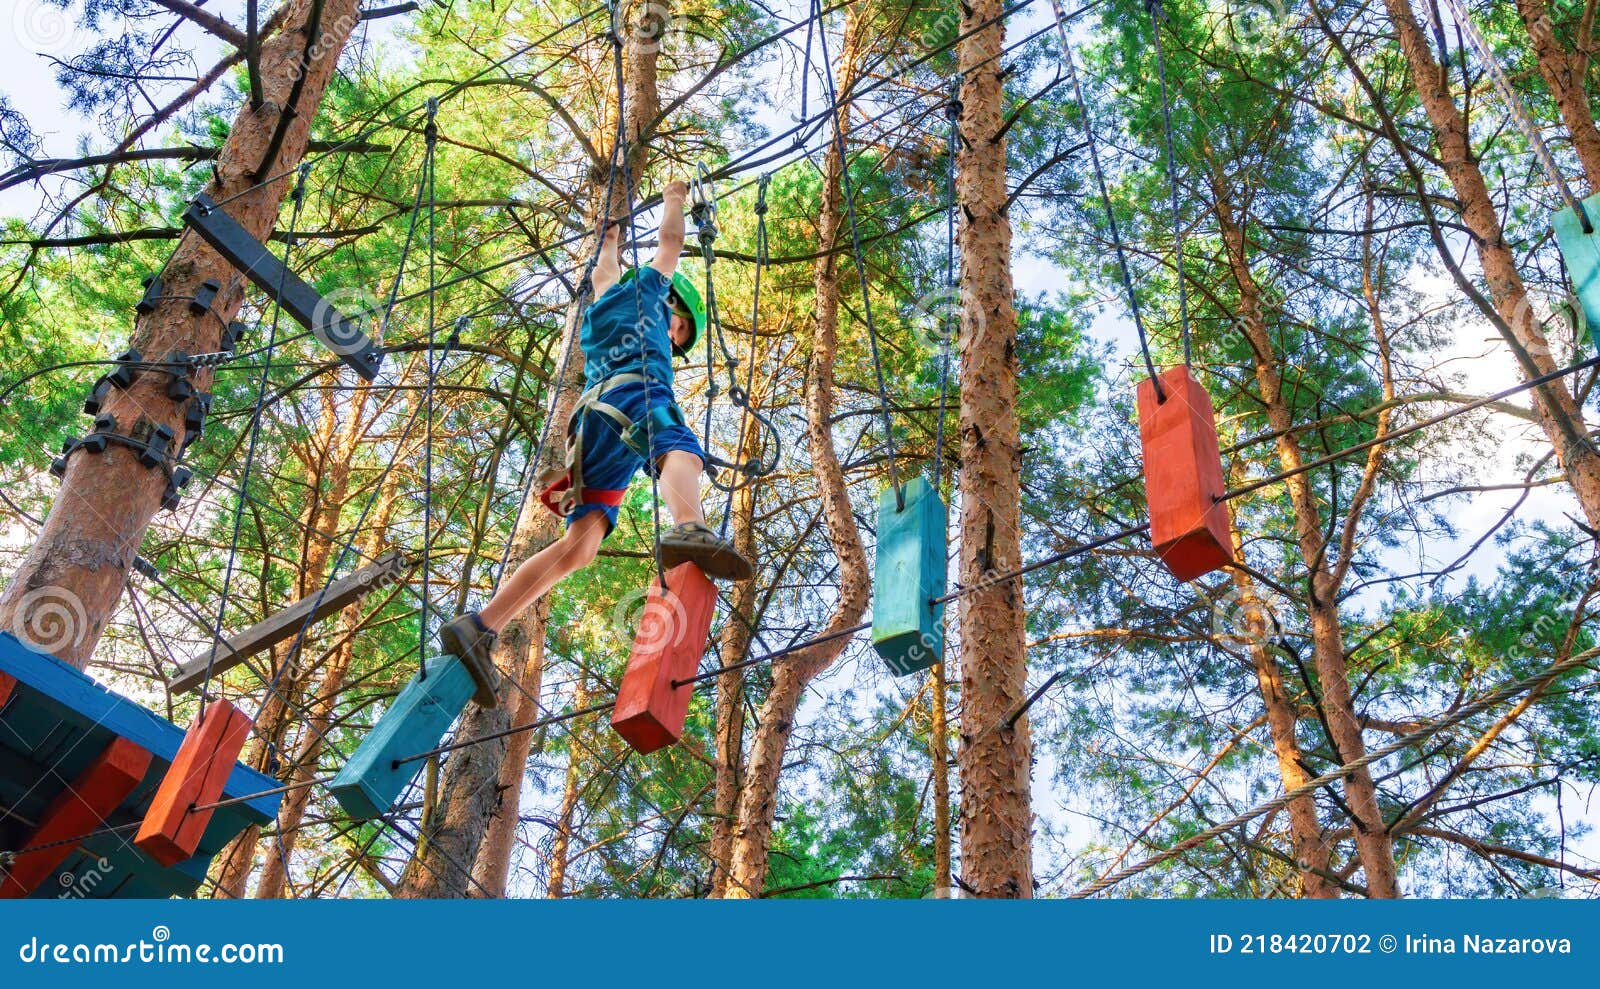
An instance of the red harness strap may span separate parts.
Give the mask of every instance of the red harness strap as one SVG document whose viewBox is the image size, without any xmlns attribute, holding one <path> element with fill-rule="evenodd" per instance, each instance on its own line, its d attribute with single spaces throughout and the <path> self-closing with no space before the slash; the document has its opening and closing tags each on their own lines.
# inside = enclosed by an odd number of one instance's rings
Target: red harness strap
<svg viewBox="0 0 1600 989">
<path fill-rule="evenodd" d="M 585 486 L 582 493 L 583 497 L 581 504 L 597 504 L 609 507 L 619 507 L 627 491 L 621 490 L 601 489 Z M 553 514 L 562 515 L 559 505 L 561 493 L 569 489 L 571 480 L 569 473 L 563 475 L 559 480 L 543 489 L 539 496 L 540 500 Z"/>
</svg>

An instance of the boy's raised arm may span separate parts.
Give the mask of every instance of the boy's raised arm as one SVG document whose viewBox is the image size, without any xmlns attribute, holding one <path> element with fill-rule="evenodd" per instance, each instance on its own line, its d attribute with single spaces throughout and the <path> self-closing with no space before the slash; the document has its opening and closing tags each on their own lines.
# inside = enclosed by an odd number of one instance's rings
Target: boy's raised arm
<svg viewBox="0 0 1600 989">
<path fill-rule="evenodd" d="M 591 278 L 593 297 L 597 299 L 619 280 L 621 271 L 620 264 L 619 232 L 621 227 L 614 223 L 608 223 L 598 250 L 599 254 Z"/>
<path fill-rule="evenodd" d="M 663 192 L 663 213 L 658 233 L 658 251 L 651 265 L 656 271 L 670 278 L 675 271 L 685 242 L 685 227 L 684 206 L 688 193 L 687 183 L 680 181 L 673 181 L 668 184 Z"/>
</svg>

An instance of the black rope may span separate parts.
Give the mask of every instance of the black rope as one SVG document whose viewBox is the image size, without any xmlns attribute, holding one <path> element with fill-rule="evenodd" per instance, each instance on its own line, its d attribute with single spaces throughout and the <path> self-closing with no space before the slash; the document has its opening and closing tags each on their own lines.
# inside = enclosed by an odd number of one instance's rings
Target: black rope
<svg viewBox="0 0 1600 989">
<path fill-rule="evenodd" d="M 1161 25 L 1166 16 L 1160 0 L 1146 0 L 1147 10 L 1151 16 L 1160 85 L 1166 165 L 1170 192 L 1170 202 L 1175 254 L 1175 263 L 1181 323 L 1181 336 L 1185 367 L 1192 366 L 1190 319 L 1185 272 L 1183 227 L 1179 207 L 1179 186 L 1173 147 L 1171 106 L 1169 97 L 1167 72 L 1161 30 Z"/>
<path fill-rule="evenodd" d="M 1095 127 L 1086 102 L 1076 67 L 1061 0 L 1051 0 L 1062 48 L 1062 54 L 1073 89 L 1090 153 L 1090 157 L 1109 231 L 1114 246 L 1123 287 L 1128 299 L 1145 365 L 1155 390 L 1158 402 L 1164 403 L 1166 395 L 1154 363 L 1131 275 L 1125 248 L 1121 238 L 1099 153 Z"/>
<path fill-rule="evenodd" d="M 428 284 L 427 307 L 429 328 L 426 353 L 427 371 L 425 382 L 425 419 L 423 509 L 423 546 L 420 564 L 421 574 L 421 606 L 419 616 L 419 654 L 424 658 L 419 664 L 418 680 L 425 681 L 427 677 L 426 653 L 429 639 L 430 595 L 430 563 L 432 540 L 433 432 L 435 408 L 434 385 L 438 369 L 435 364 L 436 314 L 436 152 L 438 136 L 437 113 L 438 101 L 430 98 L 427 108 L 424 163 L 428 216 L 427 246 L 428 250 Z"/>
<path fill-rule="evenodd" d="M 225 624 L 231 584 L 237 561 L 245 501 L 243 493 L 248 490 L 260 428 L 260 422 L 265 400 L 281 312 L 278 300 L 282 294 L 284 280 L 288 278 L 289 262 L 296 242 L 295 235 L 304 203 L 305 182 L 310 170 L 310 165 L 301 165 L 297 181 L 290 195 L 293 205 L 288 233 L 283 254 L 283 271 L 272 302 L 272 314 L 268 342 L 257 385 L 257 393 L 251 420 L 244 464 L 239 483 L 241 494 L 236 498 L 227 562 L 219 598 L 214 634 L 220 637 Z M 209 701 L 209 687 L 214 671 L 216 652 L 212 651 L 209 655 L 204 679 L 202 683 L 197 721 L 203 717 Z"/>
<path fill-rule="evenodd" d="M 818 41 L 821 51 L 829 112 L 832 119 L 834 152 L 838 157 L 842 190 L 852 242 L 852 254 L 862 296 L 864 318 L 868 334 L 870 352 L 874 367 L 891 483 L 895 491 L 898 509 L 903 511 L 905 506 L 904 490 L 899 478 L 891 416 L 891 407 L 879 349 L 878 338 L 854 199 L 855 193 L 844 136 L 842 120 L 849 112 L 838 105 L 833 67 L 826 37 L 826 21 L 821 18 L 821 0 L 812 0 L 814 12 L 819 19 Z"/>
</svg>

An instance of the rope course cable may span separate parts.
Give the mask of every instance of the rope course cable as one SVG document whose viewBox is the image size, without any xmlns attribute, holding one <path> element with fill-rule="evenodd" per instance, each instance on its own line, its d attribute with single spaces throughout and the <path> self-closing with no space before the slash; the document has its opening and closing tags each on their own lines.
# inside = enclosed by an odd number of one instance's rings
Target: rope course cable
<svg viewBox="0 0 1600 989">
<path fill-rule="evenodd" d="M 1184 258 L 1184 244 L 1183 227 L 1179 205 L 1179 185 L 1174 156 L 1172 118 L 1166 61 L 1161 29 L 1166 14 L 1161 0 L 1145 0 L 1151 18 L 1154 44 L 1160 85 L 1165 161 L 1169 187 L 1171 219 L 1174 240 L 1175 268 L 1181 324 L 1181 339 L 1185 366 L 1192 366 L 1191 331 Z"/>
<path fill-rule="evenodd" d="M 1589 665 L 1600 653 L 1600 648 L 1584 651 L 1550 664 L 1537 673 L 1504 685 L 1455 711 L 1335 769 L 1331 770 L 1227 820 L 1206 828 L 1142 861 L 1101 877 L 1070 894 L 1068 898 L 1086 898 L 1109 889 L 1267 814 L 1280 810 L 1294 802 L 1381 760 L 1427 740 L 1442 731 L 1529 691 L 1537 690 L 1568 672 Z"/>
<path fill-rule="evenodd" d="M 1067 18 L 1061 0 L 1051 0 L 1055 26 L 1060 36 L 1062 59 L 1065 65 L 1081 120 L 1105 220 L 1114 248 L 1123 288 L 1127 297 L 1145 366 L 1156 393 L 1158 402 L 1165 402 L 1166 395 L 1155 366 L 1132 277 L 1125 247 L 1121 236 L 1100 155 L 1095 125 L 1084 94 L 1072 51 L 1072 45 L 1067 26 Z"/>
</svg>

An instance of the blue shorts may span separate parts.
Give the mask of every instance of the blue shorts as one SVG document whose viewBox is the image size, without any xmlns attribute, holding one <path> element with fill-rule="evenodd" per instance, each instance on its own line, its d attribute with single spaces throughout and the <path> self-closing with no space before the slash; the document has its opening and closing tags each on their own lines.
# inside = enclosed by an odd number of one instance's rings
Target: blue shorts
<svg viewBox="0 0 1600 989">
<path fill-rule="evenodd" d="M 652 478 L 658 474 L 657 462 L 667 453 L 677 451 L 690 453 L 705 461 L 705 453 L 693 432 L 686 426 L 656 427 L 650 434 L 652 455 L 648 464 L 623 442 L 617 424 L 607 415 L 592 411 L 584 417 L 582 479 L 586 489 L 625 490 L 641 467 Z M 606 393 L 600 400 L 615 407 L 636 423 L 644 419 L 647 409 L 647 393 L 652 407 L 668 406 L 675 400 L 671 388 L 658 382 L 645 383 L 636 382 L 619 386 Z M 607 520 L 607 535 L 616 526 L 619 514 L 619 507 L 586 501 L 574 508 L 567 520 L 568 527 L 591 512 L 604 512 Z"/>
</svg>

